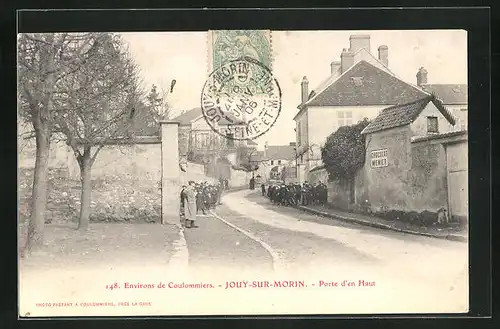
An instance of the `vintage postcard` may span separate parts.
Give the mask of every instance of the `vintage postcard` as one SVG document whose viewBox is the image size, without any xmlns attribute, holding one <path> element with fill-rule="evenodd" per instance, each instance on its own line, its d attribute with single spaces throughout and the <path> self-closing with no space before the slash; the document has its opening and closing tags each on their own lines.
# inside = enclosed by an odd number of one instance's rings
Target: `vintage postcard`
<svg viewBox="0 0 500 329">
<path fill-rule="evenodd" d="M 465 313 L 469 310 L 468 233 L 468 137 L 467 32 L 463 30 L 284 31 L 264 30 L 215 30 L 199 32 L 28 33 L 18 34 L 19 317 L 240 315 Z"/>
</svg>

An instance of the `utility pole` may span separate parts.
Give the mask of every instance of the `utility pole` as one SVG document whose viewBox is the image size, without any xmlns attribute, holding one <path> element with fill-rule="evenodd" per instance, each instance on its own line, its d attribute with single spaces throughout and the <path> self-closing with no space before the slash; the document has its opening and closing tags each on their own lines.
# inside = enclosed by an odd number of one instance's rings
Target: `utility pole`
<svg viewBox="0 0 500 329">
<path fill-rule="evenodd" d="M 299 169 L 298 156 L 297 147 L 294 147 L 295 155 L 295 160 L 296 174 L 296 178 L 298 183 L 300 183 L 299 174 Z"/>
</svg>

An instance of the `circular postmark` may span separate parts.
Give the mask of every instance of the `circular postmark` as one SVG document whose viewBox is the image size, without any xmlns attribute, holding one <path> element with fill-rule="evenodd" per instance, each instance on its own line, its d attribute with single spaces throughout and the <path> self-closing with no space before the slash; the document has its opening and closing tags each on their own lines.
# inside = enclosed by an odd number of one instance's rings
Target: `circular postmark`
<svg viewBox="0 0 500 329">
<path fill-rule="evenodd" d="M 267 132 L 275 123 L 279 116 L 281 109 L 281 91 L 278 83 L 268 68 L 258 61 L 250 57 L 243 57 L 237 60 L 229 61 L 211 73 L 203 88 L 201 98 L 201 106 L 204 118 L 213 131 L 229 139 L 240 140 L 246 140 L 258 138 Z"/>
</svg>

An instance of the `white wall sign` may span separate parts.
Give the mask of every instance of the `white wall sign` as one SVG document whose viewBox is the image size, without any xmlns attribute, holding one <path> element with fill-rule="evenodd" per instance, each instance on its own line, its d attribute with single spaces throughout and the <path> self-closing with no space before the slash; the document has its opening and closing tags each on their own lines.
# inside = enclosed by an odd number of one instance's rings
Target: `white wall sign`
<svg viewBox="0 0 500 329">
<path fill-rule="evenodd" d="M 375 150 L 371 152 L 371 167 L 373 168 L 377 168 L 384 167 L 388 166 L 388 150 L 386 149 L 382 149 L 378 150 Z"/>
</svg>

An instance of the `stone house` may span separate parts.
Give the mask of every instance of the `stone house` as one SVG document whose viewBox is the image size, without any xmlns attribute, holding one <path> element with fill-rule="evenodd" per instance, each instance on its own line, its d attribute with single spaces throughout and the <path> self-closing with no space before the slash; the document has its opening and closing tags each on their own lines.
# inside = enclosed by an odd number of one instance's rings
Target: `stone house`
<svg viewBox="0 0 500 329">
<path fill-rule="evenodd" d="M 340 208 L 349 209 L 367 208 L 376 212 L 391 210 L 414 211 L 418 212 L 425 211 L 436 212 L 444 208 L 452 217 L 467 218 L 468 189 L 467 184 L 467 131 L 454 130 L 457 123 L 450 111 L 436 97 L 427 96 L 419 100 L 386 108 L 361 132 L 365 137 L 366 152 L 364 165 L 352 182 L 333 181 L 329 183 L 330 201 Z"/>
<path fill-rule="evenodd" d="M 430 94 L 416 86 L 402 80 L 390 70 L 388 47 L 384 45 L 378 46 L 378 58 L 371 53 L 369 35 L 351 35 L 350 40 L 350 49 L 344 49 L 340 55 L 341 60 L 332 62 L 328 78 L 310 93 L 308 87 L 308 78 L 304 77 L 301 84 L 301 103 L 298 107 L 299 111 L 294 118 L 296 125 L 296 141 L 298 152 L 302 181 L 309 176 L 309 172 L 316 167 L 321 166 L 321 154 L 320 149 L 328 136 L 342 126 L 355 124 L 364 118 L 373 119 L 379 114 L 381 110 L 389 106 L 411 102 L 425 97 Z"/>
</svg>

